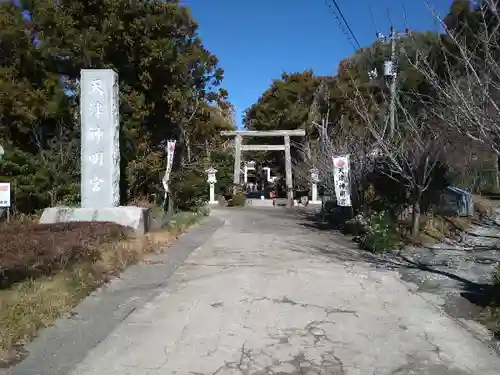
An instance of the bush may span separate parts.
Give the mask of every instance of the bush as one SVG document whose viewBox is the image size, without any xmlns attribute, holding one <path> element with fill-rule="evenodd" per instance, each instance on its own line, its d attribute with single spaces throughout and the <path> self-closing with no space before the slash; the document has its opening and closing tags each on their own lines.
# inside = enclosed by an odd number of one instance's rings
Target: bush
<svg viewBox="0 0 500 375">
<path fill-rule="evenodd" d="M 350 234 L 354 236 L 360 236 L 366 234 L 366 232 L 367 222 L 362 214 L 358 214 L 353 218 L 346 221 L 344 227 L 344 232 Z"/>
<path fill-rule="evenodd" d="M 322 221 L 327 223 L 331 228 L 342 229 L 347 233 L 350 229 L 350 225 L 348 222 L 352 216 L 352 212 L 350 207 L 344 207 L 338 206 L 336 201 L 332 200 L 326 200 L 321 209 L 320 216 Z"/>
<path fill-rule="evenodd" d="M 25 279 L 52 274 L 56 271 L 68 268 L 79 262 L 96 262 L 99 258 L 97 245 L 115 240 L 125 236 L 129 233 L 129 229 L 113 223 L 97 222 L 77 222 L 73 223 L 43 224 L 4 224 L 0 226 L 0 272 L 4 275 L 0 282 L 3 287 Z"/>
<path fill-rule="evenodd" d="M 174 173 L 173 174 L 171 184 L 171 192 L 176 208 L 182 211 L 196 211 L 205 205 L 205 204 L 208 199 L 209 186 L 206 180 L 206 176 L 202 170 L 194 169 L 182 169 Z"/>
<path fill-rule="evenodd" d="M 215 191 L 216 195 L 227 195 L 224 187 L 228 187 L 232 185 L 233 179 L 234 158 L 232 150 L 218 150 L 210 152 L 210 165 L 214 167 L 217 171 L 217 182 L 215 186 Z"/>
<path fill-rule="evenodd" d="M 0 288 L 0 368 L 19 360 L 26 352 L 22 347 L 33 338 L 39 329 L 53 324 L 60 315 L 70 314 L 73 308 L 94 289 L 102 285 L 130 265 L 142 260 L 150 264 L 155 264 L 153 259 L 147 259 L 147 254 L 161 252 L 202 215 L 208 215 L 209 211 L 205 208 L 195 212 L 185 212 L 175 215 L 168 229 L 149 233 L 144 236 L 128 237 L 129 229 L 112 223 L 95 222 L 46 225 L 0 225 L 0 281 L 4 270 L 4 281 Z M 25 280 L 13 280 L 11 275 L 22 276 Z M 124 236 L 128 236 L 124 241 L 112 241 Z"/>
<path fill-rule="evenodd" d="M 497 263 L 493 272 L 492 273 L 492 282 L 494 286 L 500 287 L 500 263 Z"/>
<path fill-rule="evenodd" d="M 375 253 L 382 253 L 394 249 L 399 244 L 400 240 L 399 234 L 395 223 L 387 211 L 381 211 L 375 213 L 368 217 L 366 225 L 366 233 L 361 238 L 361 244 L 365 249 Z"/>
<path fill-rule="evenodd" d="M 245 204 L 246 199 L 244 194 L 242 193 L 238 193 L 234 195 L 229 202 L 228 206 L 232 207 L 234 206 L 238 206 L 243 207 Z"/>
<path fill-rule="evenodd" d="M 203 207 L 194 212 L 182 212 L 178 213 L 171 219 L 167 225 L 170 233 L 179 234 L 183 232 L 188 228 L 197 222 L 201 217 L 209 215 L 210 211 L 207 207 Z"/>
<path fill-rule="evenodd" d="M 475 212 L 481 216 L 491 216 L 493 213 L 493 206 L 494 206 L 492 201 L 486 198 L 479 195 L 475 195 L 473 196 L 474 208 Z"/>
<path fill-rule="evenodd" d="M 406 180 L 399 174 L 392 173 L 390 166 L 391 162 L 383 158 L 375 163 L 373 170 L 366 175 L 366 184 L 372 191 L 372 200 L 369 206 L 378 211 L 388 211 L 395 215 L 411 204 L 412 191 L 408 188 Z M 451 178 L 448 166 L 441 162 L 437 162 L 429 177 L 429 185 L 422 194 L 421 199 L 421 212 L 425 213 L 434 205 L 439 203 L 442 192 L 450 183 Z M 419 171 L 408 165 L 404 157 L 400 161 L 401 165 L 407 166 L 402 174 L 413 176 L 418 175 Z"/>
</svg>

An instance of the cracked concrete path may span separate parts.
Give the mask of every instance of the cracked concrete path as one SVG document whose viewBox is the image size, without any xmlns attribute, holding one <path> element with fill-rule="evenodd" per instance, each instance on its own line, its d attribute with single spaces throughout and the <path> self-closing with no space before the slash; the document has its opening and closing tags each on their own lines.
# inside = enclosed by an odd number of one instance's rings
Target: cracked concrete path
<svg viewBox="0 0 500 375">
<path fill-rule="evenodd" d="M 431 374 L 435 375 L 500 374 L 500 360 L 492 350 L 458 323 L 415 292 L 416 288 L 400 280 L 397 272 L 373 269 L 359 259 L 359 253 L 337 233 L 316 231 L 303 225 L 292 213 L 282 210 L 219 209 L 212 214 L 225 220 L 225 224 L 178 268 L 161 294 L 130 315 L 72 371 L 70 375 L 153 375 L 168 374 L 191 375 L 337 374 L 384 375 Z"/>
</svg>

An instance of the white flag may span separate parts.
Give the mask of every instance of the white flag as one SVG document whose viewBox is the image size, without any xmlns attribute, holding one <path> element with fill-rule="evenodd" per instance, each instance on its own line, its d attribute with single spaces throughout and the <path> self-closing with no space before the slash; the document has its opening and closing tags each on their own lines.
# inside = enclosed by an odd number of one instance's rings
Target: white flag
<svg viewBox="0 0 500 375">
<path fill-rule="evenodd" d="M 165 174 L 162 181 L 165 191 L 165 196 L 169 191 L 169 180 L 172 167 L 173 163 L 175 150 L 176 140 L 169 140 L 167 143 L 167 162 Z"/>
<path fill-rule="evenodd" d="M 335 191 L 338 205 L 341 206 L 347 207 L 351 206 L 350 192 L 349 179 L 349 155 L 343 155 L 345 156 L 333 157 L 334 181 Z"/>
</svg>

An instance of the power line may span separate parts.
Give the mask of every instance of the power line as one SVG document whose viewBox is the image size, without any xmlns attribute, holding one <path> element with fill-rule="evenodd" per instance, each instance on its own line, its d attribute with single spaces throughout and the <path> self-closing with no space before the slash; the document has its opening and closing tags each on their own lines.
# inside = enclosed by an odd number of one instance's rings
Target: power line
<svg viewBox="0 0 500 375">
<path fill-rule="evenodd" d="M 386 1 L 387 8 L 386 6 L 386 8 L 387 16 L 391 26 L 393 25 L 393 23 L 390 10 L 390 5 L 387 0 Z"/>
<path fill-rule="evenodd" d="M 347 28 L 352 38 L 355 42 L 358 48 L 360 49 L 362 48 L 358 40 L 340 8 L 336 0 L 331 0 L 336 9 L 336 11 L 332 8 L 332 4 L 330 4 L 328 0 L 325 0 L 325 3 L 336 16 L 337 12 L 338 14 Z M 340 28 L 343 28 L 342 24 Z M 349 35 L 347 39 L 350 39 Z M 343 30 L 346 35 L 347 33 Z"/>
<path fill-rule="evenodd" d="M 374 16 L 372 7 L 371 0 L 368 5 L 369 5 L 369 9 L 372 23 L 373 27 L 375 30 L 375 32 L 379 32 L 378 31 L 377 25 L 376 25 Z"/>
<path fill-rule="evenodd" d="M 362 48 L 358 40 L 352 30 L 349 24 L 343 14 L 336 0 L 332 0 L 332 1 L 336 8 L 340 16 L 344 22 L 352 36 L 357 45 L 360 49 Z"/>
<path fill-rule="evenodd" d="M 328 7 L 331 13 L 335 18 L 339 26 L 339 27 L 346 37 L 347 41 L 349 42 L 355 52 L 357 49 L 357 47 L 353 41 L 352 37 L 351 36 L 348 32 L 342 21 L 339 17 L 337 13 L 330 4 L 328 4 L 327 0 L 325 0 L 325 3 Z"/>
</svg>

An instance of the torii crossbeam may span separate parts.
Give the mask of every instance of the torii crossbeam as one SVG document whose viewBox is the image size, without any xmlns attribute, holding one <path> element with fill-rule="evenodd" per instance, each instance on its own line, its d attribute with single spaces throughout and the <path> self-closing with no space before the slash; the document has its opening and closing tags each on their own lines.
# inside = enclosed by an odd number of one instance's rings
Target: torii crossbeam
<svg viewBox="0 0 500 375">
<path fill-rule="evenodd" d="M 222 136 L 235 136 L 234 159 L 234 170 L 233 183 L 236 185 L 240 183 L 241 163 L 241 151 L 285 151 L 285 166 L 287 193 L 288 205 L 289 207 L 293 206 L 293 187 L 292 168 L 290 148 L 290 137 L 305 137 L 305 130 L 301 129 L 295 130 L 283 130 L 261 131 L 221 131 Z M 242 142 L 243 137 L 284 137 L 284 145 L 243 145 Z"/>
</svg>

